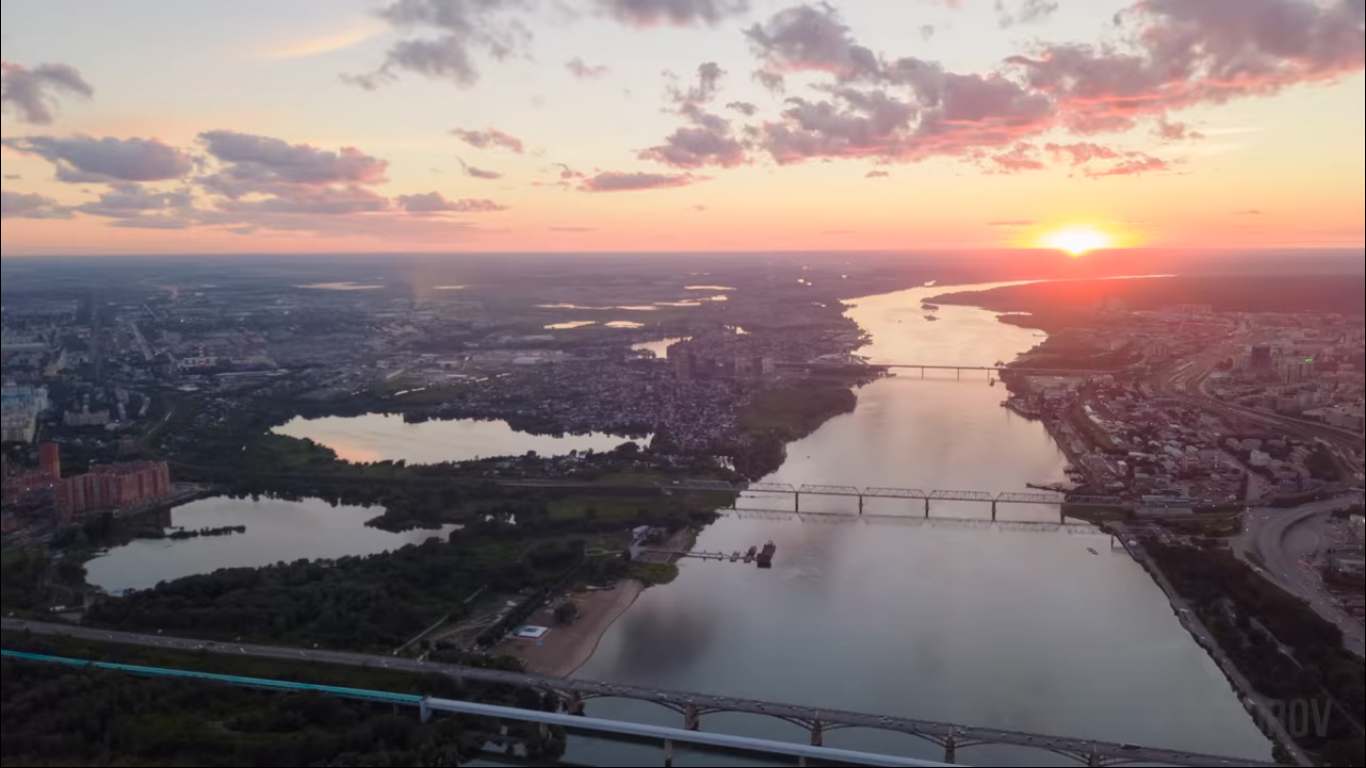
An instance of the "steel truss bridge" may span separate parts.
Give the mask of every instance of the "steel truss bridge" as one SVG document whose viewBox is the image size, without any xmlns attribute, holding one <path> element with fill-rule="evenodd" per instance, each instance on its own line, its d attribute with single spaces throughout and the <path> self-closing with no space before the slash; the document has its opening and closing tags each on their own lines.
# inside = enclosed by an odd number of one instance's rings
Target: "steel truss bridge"
<svg viewBox="0 0 1366 768">
<path fill-rule="evenodd" d="M 235 657 L 256 657 L 307 663 L 324 663 L 427 674 L 443 674 L 459 681 L 528 688 L 555 695 L 569 717 L 583 717 L 588 700 L 614 698 L 650 703 L 676 712 L 684 718 L 685 733 L 701 734 L 703 718 L 711 714 L 742 713 L 782 720 L 809 732 L 811 747 L 823 749 L 824 735 L 843 729 L 864 729 L 898 733 L 916 737 L 944 750 L 946 764 L 955 764 L 959 750 L 988 745 L 1044 750 L 1085 766 L 1152 764 L 1179 766 L 1271 766 L 1276 764 L 1195 753 L 1081 739 L 1065 738 L 1000 729 L 978 728 L 930 721 L 865 714 L 837 710 L 572 679 L 550 678 L 525 674 L 432 663 L 397 657 L 243 644 L 216 644 L 198 640 L 104 631 L 85 627 L 2 619 L 1 629 L 195 652 L 210 652 Z M 856 765 L 927 765 L 889 757 L 900 762 L 852 762 Z M 639 725 L 620 723 L 617 732 L 625 734 Z M 179 673 L 183 676 L 205 677 L 203 673 Z M 5 650 L 4 655 L 13 657 L 17 653 Z M 736 738 L 712 734 L 712 738 Z M 805 757 L 789 751 L 788 756 Z"/>
<path fill-rule="evenodd" d="M 973 502 L 991 505 L 992 521 L 997 519 L 999 504 L 1045 506 L 1079 506 L 1121 511 L 1133 509 L 1138 504 L 1113 496 L 1067 494 L 1056 492 L 1014 492 L 994 493 L 979 491 L 931 490 L 874 487 L 860 488 L 852 486 L 808 484 L 799 486 L 783 483 L 731 483 L 723 481 L 687 480 L 664 484 L 639 485 L 600 484 L 584 482 L 549 480 L 508 480 L 497 483 L 506 487 L 514 487 L 581 490 L 594 487 L 675 493 L 680 492 L 711 492 L 738 495 L 749 493 L 785 495 L 793 497 L 793 511 L 801 513 L 801 497 L 840 497 L 858 500 L 859 515 L 864 515 L 865 501 L 869 499 L 895 499 L 923 502 L 925 518 L 930 518 L 932 502 Z"/>
<path fill-rule="evenodd" d="M 864 523 L 954 529 L 989 529 L 1024 532 L 1059 533 L 1078 535 L 1110 535 L 1097 524 L 1067 521 L 992 520 L 981 518 L 957 517 L 923 517 L 888 514 L 869 514 L 860 515 L 850 512 L 795 512 L 790 509 L 763 509 L 747 507 L 738 507 L 718 512 L 721 517 L 745 520 L 799 521 L 805 524 L 834 526 Z"/>
</svg>

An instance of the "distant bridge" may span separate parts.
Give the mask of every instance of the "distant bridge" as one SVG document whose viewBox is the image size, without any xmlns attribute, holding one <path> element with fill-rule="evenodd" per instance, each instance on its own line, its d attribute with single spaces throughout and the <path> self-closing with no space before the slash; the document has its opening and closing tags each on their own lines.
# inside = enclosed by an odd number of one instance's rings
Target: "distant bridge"
<svg viewBox="0 0 1366 768">
<path fill-rule="evenodd" d="M 1084 522 L 1009 520 L 994 521 L 981 518 L 955 517 L 933 517 L 929 518 L 890 514 L 872 514 L 858 515 L 851 512 L 806 512 L 798 513 L 791 510 L 774 510 L 743 507 L 720 511 L 722 517 L 749 520 L 798 521 L 816 525 L 845 525 L 862 523 L 966 529 L 991 529 L 1022 532 L 1061 533 L 1080 535 L 1110 535 L 1096 525 Z"/>
<path fill-rule="evenodd" d="M 833 370 L 848 370 L 852 368 L 887 369 L 901 369 L 920 370 L 923 379 L 927 371 L 953 371 L 961 379 L 963 372 L 985 372 L 999 375 L 1006 372 L 1034 376 L 1093 376 L 1114 375 L 1122 372 L 1117 370 L 1040 368 L 998 365 L 993 366 L 944 365 L 913 363 L 841 362 L 779 362 L 775 365 L 780 368 L 816 370 L 826 369 Z"/>
<path fill-rule="evenodd" d="M 992 521 L 997 521 L 999 504 L 1010 504 L 1045 506 L 1081 506 L 1120 511 L 1135 509 L 1139 504 L 1113 496 L 1067 494 L 1056 492 L 1014 492 L 994 493 L 979 491 L 923 490 L 917 489 L 808 484 L 797 486 L 784 483 L 734 483 L 706 480 L 687 480 L 661 484 L 614 484 L 552 479 L 548 480 L 500 480 L 496 484 L 506 487 L 582 490 L 594 488 L 630 489 L 668 493 L 681 492 L 712 492 L 732 494 L 761 493 L 793 496 L 793 512 L 801 512 L 802 496 L 857 498 L 858 513 L 863 516 L 866 499 L 897 499 L 923 502 L 925 518 L 930 518 L 932 502 L 977 502 L 991 505 Z"/>
<path fill-rule="evenodd" d="M 569 716 L 582 716 L 589 699 L 612 698 L 652 703 L 683 715 L 692 743 L 705 744 L 740 738 L 700 733 L 702 718 L 708 714 L 741 713 L 764 716 L 788 722 L 808 731 L 812 748 L 823 748 L 824 735 L 832 731 L 855 728 L 907 734 L 943 748 L 947 765 L 956 763 L 957 750 L 986 745 L 1009 746 L 1047 751 L 1087 766 L 1154 764 L 1178 766 L 1271 766 L 1275 764 L 1189 752 L 1081 739 L 1064 738 L 999 729 L 980 728 L 836 710 L 571 679 L 549 678 L 517 673 L 424 662 L 398 657 L 254 645 L 209 643 L 199 640 L 105 631 L 86 627 L 0 619 L 0 629 L 114 642 L 180 651 L 217 653 L 233 657 L 257 657 L 305 663 L 323 663 L 427 674 L 444 674 L 456 679 L 526 688 L 552 693 L 560 698 Z M 650 727 L 615 722 L 612 732 L 652 736 L 670 745 L 668 736 L 637 730 Z M 935 765 L 901 758 L 882 757 L 876 761 L 852 761 L 856 765 Z M 156 670 L 149 672 L 187 677 L 206 677 L 205 673 Z M 773 749 L 773 753 L 823 761 L 821 756 Z M 272 688 L 319 689 L 274 681 L 264 681 Z M 376 699 L 389 703 L 421 706 L 422 698 L 414 700 Z M 36 660 L 80 665 L 84 661 L 41 657 Z M 4 650 L 3 655 L 22 658 L 30 655 Z M 519 719 L 551 723 L 549 718 L 536 720 L 525 713 Z M 365 698 L 375 692 L 357 691 L 357 698 Z M 571 724 L 592 722 L 586 719 L 566 721 Z M 851 761 L 828 756 L 835 763 Z"/>
</svg>

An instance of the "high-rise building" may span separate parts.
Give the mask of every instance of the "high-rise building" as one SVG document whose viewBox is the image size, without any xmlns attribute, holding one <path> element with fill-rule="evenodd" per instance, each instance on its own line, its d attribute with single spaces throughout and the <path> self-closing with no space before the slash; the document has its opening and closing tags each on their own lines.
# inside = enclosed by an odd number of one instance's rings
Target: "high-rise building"
<svg viewBox="0 0 1366 768">
<path fill-rule="evenodd" d="M 1273 359 L 1272 350 L 1269 345 L 1257 345 L 1252 347 L 1250 357 L 1250 368 L 1255 371 L 1268 371 L 1272 369 L 1273 365 Z"/>
<path fill-rule="evenodd" d="M 61 467 L 60 448 L 57 444 L 48 442 L 39 446 L 39 472 L 55 480 L 61 479 Z"/>
</svg>

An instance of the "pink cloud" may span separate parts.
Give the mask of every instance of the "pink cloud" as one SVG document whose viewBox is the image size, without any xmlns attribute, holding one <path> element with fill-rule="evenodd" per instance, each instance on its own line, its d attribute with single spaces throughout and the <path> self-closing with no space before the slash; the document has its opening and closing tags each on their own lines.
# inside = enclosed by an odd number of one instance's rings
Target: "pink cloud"
<svg viewBox="0 0 1366 768">
<path fill-rule="evenodd" d="M 481 130 L 455 129 L 450 132 L 455 136 L 471 146 L 480 149 L 495 147 L 505 148 L 517 154 L 524 154 L 524 143 L 516 137 L 495 129 Z"/>
<path fill-rule="evenodd" d="M 690 185 L 699 179 L 689 174 L 672 175 L 668 174 L 612 172 L 604 172 L 595 176 L 585 179 L 579 188 L 586 192 L 611 192 L 636 191 L 682 187 Z"/>
</svg>

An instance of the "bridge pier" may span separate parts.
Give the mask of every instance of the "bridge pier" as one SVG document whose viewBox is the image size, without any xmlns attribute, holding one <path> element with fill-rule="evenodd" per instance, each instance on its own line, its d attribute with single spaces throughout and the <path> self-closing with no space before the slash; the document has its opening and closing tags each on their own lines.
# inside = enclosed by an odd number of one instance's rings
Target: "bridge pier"
<svg viewBox="0 0 1366 768">
<path fill-rule="evenodd" d="M 700 713 L 698 709 L 695 705 L 689 705 L 685 714 L 685 723 L 686 730 L 693 731 L 700 731 Z"/>
<path fill-rule="evenodd" d="M 419 706 L 420 720 L 421 724 L 426 724 L 430 722 L 432 714 L 427 698 L 423 698 Z"/>
<path fill-rule="evenodd" d="M 945 756 L 944 761 L 947 763 L 952 764 L 956 763 L 956 741 L 951 734 L 945 741 Z"/>
<path fill-rule="evenodd" d="M 794 511 L 799 514 L 800 512 L 800 492 L 794 492 Z"/>
<path fill-rule="evenodd" d="M 992 522 L 997 522 L 998 512 L 998 502 L 994 500 L 991 504 Z"/>
<path fill-rule="evenodd" d="M 824 727 L 822 722 L 818 720 L 813 722 L 811 730 L 811 736 L 810 740 L 811 746 L 818 747 L 823 747 L 823 733 Z"/>
<path fill-rule="evenodd" d="M 924 516 L 927 520 L 930 516 L 930 501 L 927 497 L 924 502 L 925 512 Z"/>
<path fill-rule="evenodd" d="M 957 376 L 957 380 L 961 382 L 962 371 L 961 367 L 960 368 L 956 370 Z"/>
<path fill-rule="evenodd" d="M 579 716 L 581 717 L 585 715 L 585 704 L 581 694 L 575 692 L 566 704 L 566 713 L 573 716 Z"/>
<path fill-rule="evenodd" d="M 859 515 L 862 516 L 864 515 L 864 498 L 861 494 L 859 497 Z"/>
<path fill-rule="evenodd" d="M 671 739 L 665 739 L 664 744 L 665 768 L 672 768 L 673 765 L 674 753 L 673 743 Z"/>
</svg>

